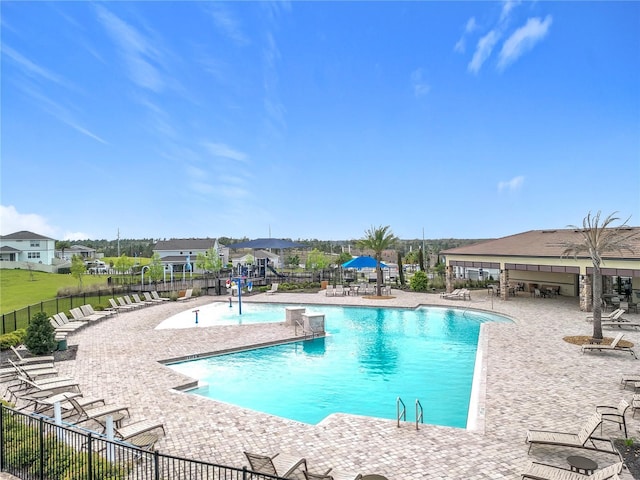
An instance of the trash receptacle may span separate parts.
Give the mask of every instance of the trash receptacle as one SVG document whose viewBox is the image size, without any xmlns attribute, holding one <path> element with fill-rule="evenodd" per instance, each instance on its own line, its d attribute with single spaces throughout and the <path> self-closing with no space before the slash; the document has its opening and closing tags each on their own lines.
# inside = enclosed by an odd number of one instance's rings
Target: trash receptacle
<svg viewBox="0 0 640 480">
<path fill-rule="evenodd" d="M 329 282 L 327 281 L 321 281 L 321 289 L 324 290 L 327 288 Z"/>
<path fill-rule="evenodd" d="M 58 340 L 57 351 L 66 351 L 68 347 L 66 338 L 65 338 Z"/>
</svg>

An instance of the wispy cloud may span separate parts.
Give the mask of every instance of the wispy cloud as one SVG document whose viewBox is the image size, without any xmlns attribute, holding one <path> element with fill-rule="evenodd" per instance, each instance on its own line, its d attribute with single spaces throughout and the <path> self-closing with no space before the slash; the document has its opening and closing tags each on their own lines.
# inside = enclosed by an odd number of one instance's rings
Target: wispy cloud
<svg viewBox="0 0 640 480">
<path fill-rule="evenodd" d="M 478 27 L 475 17 L 471 17 L 467 22 L 465 26 L 464 33 L 455 45 L 453 50 L 459 53 L 464 53 L 466 50 L 466 36 L 474 32 Z"/>
<path fill-rule="evenodd" d="M 19 87 L 23 92 L 35 100 L 37 105 L 45 111 L 57 119 L 80 133 L 89 137 L 103 144 L 108 144 L 108 142 L 82 125 L 75 117 L 70 110 L 51 99 L 36 89 L 26 84 L 19 85 Z"/>
<path fill-rule="evenodd" d="M 244 153 L 234 149 L 225 144 L 221 143 L 204 142 L 203 145 L 209 154 L 217 157 L 221 157 L 225 159 L 234 160 L 240 162 L 246 163 L 247 159 L 247 155 Z"/>
<path fill-rule="evenodd" d="M 502 70 L 517 59 L 524 53 L 530 50 L 548 34 L 552 22 L 552 18 L 549 14 L 543 21 L 537 17 L 527 19 L 526 24 L 518 29 L 505 41 L 499 54 L 498 69 Z"/>
<path fill-rule="evenodd" d="M 145 36 L 133 27 L 122 20 L 102 6 L 98 5 L 96 9 L 99 19 L 113 40 L 118 46 L 126 64 L 131 80 L 141 87 L 157 92 L 162 91 L 165 87 L 165 83 L 156 65 L 160 58 L 160 53 Z"/>
<path fill-rule="evenodd" d="M 519 0 L 505 0 L 503 4 L 503 7 L 501 13 L 500 21 L 503 22 L 507 21 L 510 15 L 512 10 L 522 2 Z"/>
<path fill-rule="evenodd" d="M 500 37 L 500 35 L 496 30 L 492 30 L 479 40 L 474 54 L 468 66 L 468 70 L 473 73 L 477 74 L 486 60 L 487 60 Z"/>
<path fill-rule="evenodd" d="M 517 176 L 507 181 L 500 181 L 498 184 L 498 191 L 501 192 L 505 191 L 512 192 L 520 190 L 524 182 L 524 176 Z"/>
<path fill-rule="evenodd" d="M 21 67 L 23 72 L 33 78 L 42 79 L 52 82 L 65 87 L 70 87 L 71 85 L 62 77 L 41 66 L 36 64 L 15 50 L 3 43 L 1 52 L 11 59 Z"/>
<path fill-rule="evenodd" d="M 413 90 L 416 97 L 420 97 L 428 94 L 430 90 L 430 86 L 423 77 L 423 70 L 420 68 L 412 72 L 410 77 Z"/>
<path fill-rule="evenodd" d="M 232 12 L 221 3 L 217 2 L 211 2 L 209 5 L 209 12 L 215 25 L 221 33 L 232 40 L 236 44 L 242 46 L 250 43 L 249 38 L 244 33 L 239 22 Z"/>
</svg>

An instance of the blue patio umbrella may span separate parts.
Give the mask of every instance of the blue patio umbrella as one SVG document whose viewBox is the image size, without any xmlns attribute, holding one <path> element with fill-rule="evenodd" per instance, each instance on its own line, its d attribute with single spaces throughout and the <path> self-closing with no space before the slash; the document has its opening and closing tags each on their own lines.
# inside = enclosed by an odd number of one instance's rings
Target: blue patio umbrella
<svg viewBox="0 0 640 480">
<path fill-rule="evenodd" d="M 342 267 L 346 269 L 349 268 L 354 268 L 359 270 L 365 268 L 376 268 L 377 262 L 375 258 L 368 256 L 360 256 L 352 259 L 342 264 Z M 382 262 L 380 262 L 380 268 L 388 268 L 388 266 Z"/>
</svg>

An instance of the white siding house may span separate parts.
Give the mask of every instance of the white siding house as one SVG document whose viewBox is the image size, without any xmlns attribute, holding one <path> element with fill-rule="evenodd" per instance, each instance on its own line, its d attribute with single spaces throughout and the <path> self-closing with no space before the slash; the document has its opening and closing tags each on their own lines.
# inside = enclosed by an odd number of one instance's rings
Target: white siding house
<svg viewBox="0 0 640 480">
<path fill-rule="evenodd" d="M 55 240 L 29 231 L 20 231 L 8 235 L 0 236 L 0 268 L 30 268 L 29 264 L 49 266 L 54 264 L 55 252 Z M 48 271 L 50 269 L 36 268 Z"/>
<path fill-rule="evenodd" d="M 191 265 L 191 271 L 196 271 L 195 263 L 198 253 L 204 253 L 212 247 L 216 250 L 222 261 L 224 266 L 229 262 L 229 249 L 219 245 L 217 239 L 205 238 L 207 239 L 175 239 L 158 241 L 154 247 L 153 252 L 158 254 L 166 269 L 181 273 L 184 269 L 188 271 L 187 263 Z"/>
</svg>

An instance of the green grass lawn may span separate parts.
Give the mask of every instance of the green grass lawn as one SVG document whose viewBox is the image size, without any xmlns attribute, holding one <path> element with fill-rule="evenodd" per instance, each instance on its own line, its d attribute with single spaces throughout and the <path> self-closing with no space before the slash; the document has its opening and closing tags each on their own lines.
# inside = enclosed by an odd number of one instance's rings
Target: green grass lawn
<svg viewBox="0 0 640 480">
<path fill-rule="evenodd" d="M 34 271 L 0 269 L 0 313 L 8 313 L 42 301 L 55 298 L 59 290 L 63 288 L 73 288 L 79 286 L 77 279 L 69 274 L 53 274 Z M 107 286 L 107 275 L 84 275 L 82 281 L 84 287 L 96 284 Z"/>
</svg>

